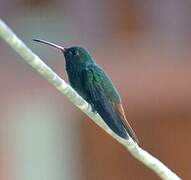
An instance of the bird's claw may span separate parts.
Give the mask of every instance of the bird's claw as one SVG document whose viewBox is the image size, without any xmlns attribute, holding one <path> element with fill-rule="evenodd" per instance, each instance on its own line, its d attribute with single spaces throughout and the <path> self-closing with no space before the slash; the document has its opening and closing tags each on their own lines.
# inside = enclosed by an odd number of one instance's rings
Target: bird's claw
<svg viewBox="0 0 191 180">
<path fill-rule="evenodd" d="M 93 103 L 90 103 L 90 107 L 91 106 L 93 112 L 96 113 L 96 111 L 95 107 Z"/>
</svg>

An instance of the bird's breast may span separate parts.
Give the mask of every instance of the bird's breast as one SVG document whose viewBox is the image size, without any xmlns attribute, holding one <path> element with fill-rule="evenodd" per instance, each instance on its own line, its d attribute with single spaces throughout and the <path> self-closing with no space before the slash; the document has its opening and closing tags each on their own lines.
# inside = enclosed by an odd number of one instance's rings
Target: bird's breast
<svg viewBox="0 0 191 180">
<path fill-rule="evenodd" d="M 70 65 L 66 65 L 66 69 L 68 77 L 69 82 L 72 87 L 78 92 L 78 94 L 84 98 L 86 98 L 86 94 L 85 94 L 82 82 L 81 74 L 82 68 L 80 67 L 75 66 L 77 65 L 68 64 Z"/>
</svg>

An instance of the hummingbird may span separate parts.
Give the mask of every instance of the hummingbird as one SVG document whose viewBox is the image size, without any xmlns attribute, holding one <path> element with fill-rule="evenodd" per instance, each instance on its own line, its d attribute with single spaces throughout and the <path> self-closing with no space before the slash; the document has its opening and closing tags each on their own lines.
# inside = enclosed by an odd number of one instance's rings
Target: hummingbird
<svg viewBox="0 0 191 180">
<path fill-rule="evenodd" d="M 129 135 L 134 141 L 134 142 L 138 143 L 138 139 L 135 133 L 131 127 L 126 117 L 120 96 L 116 88 L 113 83 L 109 77 L 100 66 L 96 64 L 94 60 L 90 54 L 85 48 L 77 46 L 69 47 L 63 47 L 53 43 L 39 39 L 33 39 L 34 41 L 46 44 L 51 46 L 61 51 L 65 58 L 65 67 L 68 77 L 69 82 L 73 89 L 83 98 L 91 105 L 93 112 L 97 112 L 102 118 L 112 131 L 122 138 L 129 139 Z"/>
</svg>

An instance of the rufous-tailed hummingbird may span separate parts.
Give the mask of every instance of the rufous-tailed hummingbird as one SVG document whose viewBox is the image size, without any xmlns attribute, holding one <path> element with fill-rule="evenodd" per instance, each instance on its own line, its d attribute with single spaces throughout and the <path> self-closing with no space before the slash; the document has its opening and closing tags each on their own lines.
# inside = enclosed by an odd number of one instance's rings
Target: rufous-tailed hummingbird
<svg viewBox="0 0 191 180">
<path fill-rule="evenodd" d="M 110 79 L 103 70 L 96 64 L 91 56 L 87 50 L 81 47 L 76 46 L 67 48 L 42 40 L 38 39 L 32 39 L 35 41 L 43 43 L 54 47 L 60 50 L 64 54 L 65 60 L 65 65 L 69 81 L 71 85 L 77 92 L 81 96 L 91 105 L 93 111 L 97 112 L 102 118 L 105 122 L 116 134 L 125 139 L 128 139 L 129 136 L 136 142 L 138 143 L 138 139 L 126 118 L 124 110 L 122 105 L 120 96 L 118 92 Z"/>
</svg>

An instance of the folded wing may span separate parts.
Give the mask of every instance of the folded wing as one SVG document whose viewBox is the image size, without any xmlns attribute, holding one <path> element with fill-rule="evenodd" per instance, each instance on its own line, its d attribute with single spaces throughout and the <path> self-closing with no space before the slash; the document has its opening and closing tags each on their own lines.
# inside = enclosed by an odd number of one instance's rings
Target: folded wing
<svg viewBox="0 0 191 180">
<path fill-rule="evenodd" d="M 91 65 L 82 71 L 81 75 L 81 79 L 83 84 L 84 90 L 88 96 L 87 100 L 100 115 L 109 127 L 117 134 L 123 138 L 128 139 L 128 134 L 134 141 L 138 142 L 137 138 L 133 130 L 127 120 L 121 103 L 120 97 L 117 91 L 109 78 L 104 72 L 102 69 L 95 65 Z"/>
</svg>

